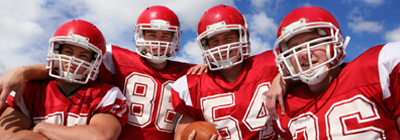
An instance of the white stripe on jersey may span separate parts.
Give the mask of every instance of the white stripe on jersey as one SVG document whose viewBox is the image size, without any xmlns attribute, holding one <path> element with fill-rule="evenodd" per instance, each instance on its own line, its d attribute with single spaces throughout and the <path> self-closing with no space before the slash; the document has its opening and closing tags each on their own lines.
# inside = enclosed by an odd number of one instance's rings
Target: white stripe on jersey
<svg viewBox="0 0 400 140">
<path fill-rule="evenodd" d="M 26 106 L 22 97 L 21 98 L 20 104 L 19 108 L 21 109 L 22 113 L 26 115 L 28 118 L 32 119 L 29 115 L 29 111 Z M 13 96 L 15 102 L 16 99 L 15 98 L 15 93 L 16 95 L 15 91 L 13 91 L 9 94 L 12 96 Z"/>
<path fill-rule="evenodd" d="M 188 89 L 187 76 L 185 76 L 187 75 L 183 76 L 176 81 L 174 83 L 172 87 L 173 89 L 179 93 L 179 97 L 183 100 L 184 100 L 187 106 L 193 106 L 192 103 L 189 90 Z"/>
<path fill-rule="evenodd" d="M 390 79 L 389 74 L 391 73 L 394 68 L 394 67 L 398 65 L 400 61 L 400 50 L 399 52 L 400 46 L 400 42 L 392 42 L 394 43 L 389 43 L 384 46 L 380 52 L 379 57 L 378 63 L 379 69 L 379 73 L 381 84 L 382 89 L 383 93 L 383 99 L 385 99 L 391 96 L 390 89 L 389 91 Z"/>
<path fill-rule="evenodd" d="M 115 68 L 113 63 L 112 50 L 112 45 L 107 45 L 106 47 L 105 58 L 103 59 L 103 63 L 104 65 L 107 69 L 108 70 L 113 74 L 115 74 Z"/>
<path fill-rule="evenodd" d="M 279 116 L 278 117 L 275 121 L 277 122 L 275 122 L 280 130 L 284 133 L 286 132 L 282 127 L 280 123 Z"/>
<path fill-rule="evenodd" d="M 122 93 L 118 87 L 114 87 L 109 90 L 108 90 L 106 94 L 102 99 L 98 106 L 97 106 L 96 110 L 101 108 L 105 106 L 113 105 L 115 103 L 115 99 L 126 100 L 125 96 Z"/>
</svg>

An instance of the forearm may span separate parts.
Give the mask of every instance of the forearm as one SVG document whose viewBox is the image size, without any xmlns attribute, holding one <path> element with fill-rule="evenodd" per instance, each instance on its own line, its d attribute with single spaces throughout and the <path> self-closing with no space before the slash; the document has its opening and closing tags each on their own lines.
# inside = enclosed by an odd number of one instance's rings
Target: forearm
<svg viewBox="0 0 400 140">
<path fill-rule="evenodd" d="M 29 130 L 19 130 L 21 131 L 13 132 L 9 132 L 1 133 L 0 135 L 0 139 L 11 140 L 24 140 L 28 138 L 30 139 L 41 140 L 47 140 L 49 139 L 44 136 L 40 134 L 33 132 Z"/>
<path fill-rule="evenodd" d="M 181 136 L 183 131 L 186 127 L 187 126 L 191 123 L 195 121 L 195 119 L 193 119 L 193 118 L 189 116 L 183 115 L 181 119 L 177 125 L 177 128 L 176 128 L 174 140 L 181 140 Z"/>
<path fill-rule="evenodd" d="M 46 123 L 40 123 L 36 125 L 33 129 L 33 131 L 43 135 L 50 139 L 71 139 L 76 140 L 83 139 L 81 140 L 94 139 L 100 139 L 98 140 L 107 139 L 117 139 L 120 133 L 122 128 L 120 123 L 118 119 L 113 116 L 113 115 L 105 113 L 101 113 L 92 117 L 90 123 L 87 125 L 80 125 L 68 127 L 69 126 L 62 126 L 54 124 Z"/>
<path fill-rule="evenodd" d="M 22 75 L 23 75 L 25 79 L 30 80 L 42 80 L 49 79 L 50 77 L 48 73 L 48 71 L 45 64 L 40 64 L 36 65 L 32 65 L 26 66 L 15 67 L 15 69 L 18 69 Z"/>
<path fill-rule="evenodd" d="M 400 135 L 400 116 L 398 117 L 397 117 L 395 121 L 396 121 L 397 125 L 397 127 Z"/>
<path fill-rule="evenodd" d="M 60 126 L 60 125 L 45 123 L 47 124 L 42 124 L 41 128 L 38 130 L 34 130 L 50 139 L 64 139 L 79 140 L 96 139 L 100 139 L 104 138 L 102 133 L 98 131 L 97 130 L 95 125 L 82 125 L 67 127 L 69 126 Z"/>
<path fill-rule="evenodd" d="M 48 139 L 42 135 L 39 134 L 29 130 L 31 125 L 30 119 L 19 111 L 11 107 L 7 107 L 2 114 L 0 120 L 0 139 L 12 139 L 16 140 L 21 139 L 28 139 L 26 138 L 33 139 Z"/>
</svg>

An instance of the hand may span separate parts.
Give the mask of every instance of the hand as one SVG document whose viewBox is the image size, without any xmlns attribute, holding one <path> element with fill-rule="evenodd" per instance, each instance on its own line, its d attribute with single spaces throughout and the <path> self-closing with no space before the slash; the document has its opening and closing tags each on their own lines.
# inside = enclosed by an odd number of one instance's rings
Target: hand
<svg viewBox="0 0 400 140">
<path fill-rule="evenodd" d="M 41 132 L 42 128 L 46 128 L 44 127 L 49 123 L 42 122 L 37 124 L 32 128 L 31 127 L 31 131 L 33 131 L 33 132 L 41 134 Z"/>
<path fill-rule="evenodd" d="M 270 90 L 266 93 L 266 99 L 267 105 L 266 103 L 267 109 L 270 115 L 274 120 L 278 118 L 279 117 L 277 112 L 276 108 L 277 100 L 280 104 L 281 110 L 281 114 L 282 116 L 285 112 L 285 108 L 284 105 L 283 98 L 286 92 L 288 86 L 285 80 L 283 80 L 281 74 L 278 74 L 274 79 L 271 86 Z"/>
<path fill-rule="evenodd" d="M 222 137 L 219 135 L 213 134 L 211 138 L 209 139 L 212 140 L 222 140 Z M 188 139 L 189 140 L 194 140 L 194 139 L 196 135 L 196 131 L 194 129 L 189 136 Z"/>
<path fill-rule="evenodd" d="M 193 75 L 197 73 L 199 75 L 201 75 L 203 72 L 206 73 L 208 72 L 208 68 L 206 64 L 202 63 L 204 64 L 199 64 L 195 66 L 191 67 L 187 73 L 187 75 L 191 74 Z"/>
<path fill-rule="evenodd" d="M 12 90 L 16 92 L 16 94 L 14 98 L 14 102 L 18 105 L 19 105 L 21 100 L 21 96 L 24 90 L 25 84 L 25 78 L 23 74 L 24 70 L 24 67 L 22 66 L 18 66 L 20 67 L 15 67 L 11 69 L 4 74 L 0 77 L 0 108 L 2 108 L 5 103 L 7 99 Z"/>
</svg>

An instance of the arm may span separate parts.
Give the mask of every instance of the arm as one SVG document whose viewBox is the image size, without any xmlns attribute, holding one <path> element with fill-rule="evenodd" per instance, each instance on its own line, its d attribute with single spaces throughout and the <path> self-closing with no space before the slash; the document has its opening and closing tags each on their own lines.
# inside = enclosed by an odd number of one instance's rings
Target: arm
<svg viewBox="0 0 400 140">
<path fill-rule="evenodd" d="M 49 79 L 50 77 L 48 73 L 48 70 L 46 69 L 44 64 L 40 65 L 36 65 L 24 66 L 15 67 L 6 72 L 5 74 L 0 77 L 0 109 L 5 103 L 5 101 L 12 90 L 16 92 L 15 101 L 18 105 L 19 104 L 24 88 L 26 79 L 31 80 L 38 80 Z"/>
<path fill-rule="evenodd" d="M 75 140 L 80 139 L 84 140 L 89 139 L 117 139 L 121 131 L 122 127 L 119 121 L 116 117 L 111 114 L 107 113 L 98 113 L 91 118 L 89 125 L 82 125 L 74 126 L 70 127 L 47 123 L 39 123 L 33 128 L 33 132 L 36 132 L 45 136 L 51 139 L 73 139 Z"/>
<path fill-rule="evenodd" d="M 48 139 L 42 135 L 39 134 L 29 130 L 31 123 L 30 119 L 19 111 L 11 107 L 7 107 L 4 111 L 0 119 L 0 139 L 24 139 L 28 138 L 33 139 Z"/>
<path fill-rule="evenodd" d="M 202 63 L 204 64 L 199 64 L 195 66 L 191 67 L 187 73 L 187 75 L 191 74 L 193 75 L 197 73 L 198 75 L 202 75 L 200 74 L 204 72 L 205 73 L 209 72 L 208 71 L 208 68 L 206 64 Z"/>
<path fill-rule="evenodd" d="M 191 117 L 186 115 L 182 115 L 182 117 L 178 124 L 177 123 L 177 128 L 176 128 L 174 140 L 181 140 L 182 133 L 185 128 L 191 123 L 197 120 L 195 120 L 195 119 Z M 196 133 L 196 132 L 194 129 L 189 136 L 188 139 L 190 140 L 194 140 Z M 215 134 L 209 139 L 212 140 L 222 140 L 222 137 Z"/>
<path fill-rule="evenodd" d="M 400 134 L 400 116 L 396 118 L 397 128 Z"/>
<path fill-rule="evenodd" d="M 281 114 L 283 115 L 285 111 L 285 109 L 283 101 L 283 97 L 285 96 L 288 86 L 289 80 L 285 81 L 282 77 L 280 73 L 274 78 L 274 79 L 271 85 L 271 86 L 270 90 L 266 93 L 266 97 L 267 109 L 270 115 L 273 119 L 277 119 L 278 118 L 278 114 L 276 110 L 276 108 L 277 100 L 280 104 L 281 110 Z"/>
<path fill-rule="evenodd" d="M 182 117 L 178 124 L 177 123 L 177 128 L 176 128 L 174 140 L 181 140 L 181 136 L 183 131 L 186 127 L 186 126 L 195 121 L 196 120 L 191 117 L 186 115 L 182 115 Z M 192 134 L 194 133 L 193 131 Z"/>
</svg>

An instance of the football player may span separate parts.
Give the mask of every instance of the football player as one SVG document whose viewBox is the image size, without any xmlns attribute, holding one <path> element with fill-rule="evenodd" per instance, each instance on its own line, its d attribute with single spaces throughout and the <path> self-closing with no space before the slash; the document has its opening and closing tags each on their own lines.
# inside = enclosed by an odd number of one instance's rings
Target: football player
<svg viewBox="0 0 400 140">
<path fill-rule="evenodd" d="M 277 137 L 273 128 L 273 123 L 269 116 L 265 106 L 265 97 L 264 93 L 269 90 L 273 79 L 278 74 L 278 70 L 274 62 L 274 56 L 271 50 L 255 56 L 250 57 L 250 46 L 248 28 L 245 18 L 238 10 L 231 6 L 225 5 L 217 5 L 207 10 L 200 19 L 198 26 L 198 34 L 197 41 L 202 51 L 202 55 L 206 63 L 211 71 L 206 74 L 198 75 L 187 75 L 180 78 L 173 84 L 172 97 L 173 106 L 176 111 L 183 114 L 182 118 L 178 124 L 176 132 L 175 139 L 179 140 L 182 132 L 186 126 L 192 122 L 200 120 L 206 121 L 212 123 L 218 130 L 220 135 L 225 139 L 276 139 Z M 217 137 L 213 135 L 213 140 Z"/>
<path fill-rule="evenodd" d="M 300 80 L 304 83 L 289 90 L 284 100 L 286 113 L 276 120 L 276 129 L 282 138 L 287 139 L 366 139 L 399 139 L 400 94 L 399 82 L 400 78 L 400 54 L 399 50 L 400 42 L 390 43 L 373 47 L 362 54 L 351 62 L 340 64 L 345 56 L 345 50 L 350 38 L 342 36 L 339 24 L 331 13 L 321 7 L 313 6 L 304 6 L 293 10 L 282 19 L 278 31 L 278 38 L 275 44 L 274 49 L 277 64 L 284 79 Z M 278 112 L 282 109 L 278 106 Z"/>
<path fill-rule="evenodd" d="M 178 54 L 181 37 L 181 32 L 179 19 L 172 10 L 164 6 L 148 6 L 139 16 L 135 28 L 136 53 L 117 46 L 111 45 L 106 45 L 106 56 L 101 67 L 98 80 L 102 82 L 112 83 L 120 88 L 127 99 L 127 103 L 129 111 L 128 119 L 127 123 L 122 130 L 120 137 L 117 139 L 134 139 L 138 140 L 149 139 L 173 139 L 174 135 L 175 127 L 180 115 L 174 111 L 170 102 L 172 83 L 180 77 L 188 73 L 195 73 L 191 67 L 200 74 L 204 71 L 205 65 L 201 64 L 194 67 L 192 64 L 184 63 L 168 60 L 177 56 Z M 18 91 L 21 86 L 20 81 L 27 78 L 29 79 L 40 78 L 40 74 L 32 75 L 41 70 L 40 66 L 31 66 L 28 71 L 24 66 L 22 69 L 13 70 L 5 74 L 2 80 L 5 87 L 2 92 L 2 96 L 12 89 Z"/>
<path fill-rule="evenodd" d="M 8 107 L 5 110 L 0 119 L 0 138 L 3 139 L 102 139 L 116 139 L 127 120 L 128 111 L 125 98 L 119 88 L 109 84 L 93 82 L 97 77 L 99 68 L 105 53 L 105 40 L 101 32 L 92 24 L 86 21 L 80 20 L 73 20 L 60 25 L 49 42 L 49 48 L 46 67 L 49 69 L 49 74 L 53 79 L 41 81 L 27 81 L 20 106 L 13 103 L 14 98 L 13 93 L 8 97 L 7 102 Z"/>
</svg>

